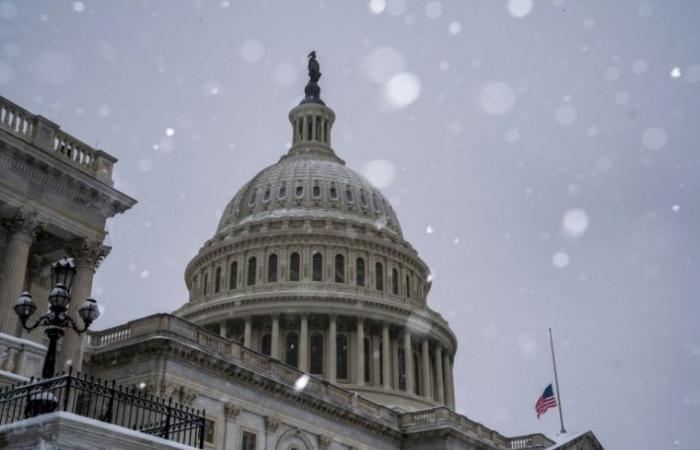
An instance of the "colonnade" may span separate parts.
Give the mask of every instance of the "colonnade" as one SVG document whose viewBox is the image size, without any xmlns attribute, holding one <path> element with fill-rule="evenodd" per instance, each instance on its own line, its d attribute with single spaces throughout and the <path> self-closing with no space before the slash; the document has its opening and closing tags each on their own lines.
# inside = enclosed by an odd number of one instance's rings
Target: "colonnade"
<svg viewBox="0 0 700 450">
<path fill-rule="evenodd" d="M 210 322 L 204 326 L 226 338 L 239 340 L 245 346 L 270 355 L 302 370 L 323 377 L 333 383 L 349 384 L 364 388 L 403 392 L 421 397 L 454 408 L 453 364 L 449 349 L 430 336 L 414 332 L 405 326 L 359 317 L 329 314 L 276 314 L 250 315 L 239 319 Z"/>
</svg>

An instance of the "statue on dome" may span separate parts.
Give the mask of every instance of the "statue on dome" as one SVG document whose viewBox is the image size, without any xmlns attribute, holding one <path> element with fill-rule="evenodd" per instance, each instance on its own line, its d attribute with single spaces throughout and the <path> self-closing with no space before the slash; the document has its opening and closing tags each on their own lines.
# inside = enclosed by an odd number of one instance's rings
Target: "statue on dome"
<svg viewBox="0 0 700 450">
<path fill-rule="evenodd" d="M 309 59 L 308 64 L 308 70 L 309 80 L 305 88 L 305 97 L 301 102 L 301 104 L 311 103 L 324 104 L 320 97 L 320 93 L 321 91 L 318 82 L 321 76 L 319 61 L 317 60 L 315 51 L 311 51 L 308 56 Z"/>
<path fill-rule="evenodd" d="M 312 82 L 318 82 L 322 74 L 321 74 L 320 70 L 320 66 L 317 60 L 315 51 L 311 51 L 308 56 L 309 60 L 308 63 L 308 71 L 309 77 Z"/>
</svg>

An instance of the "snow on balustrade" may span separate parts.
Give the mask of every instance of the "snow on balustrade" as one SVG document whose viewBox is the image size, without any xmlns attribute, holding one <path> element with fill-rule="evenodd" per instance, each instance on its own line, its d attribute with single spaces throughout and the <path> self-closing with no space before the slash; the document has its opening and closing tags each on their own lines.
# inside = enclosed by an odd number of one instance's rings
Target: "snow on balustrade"
<svg viewBox="0 0 700 450">
<path fill-rule="evenodd" d="M 57 129 L 54 140 L 54 151 L 58 154 L 71 161 L 90 169 L 94 167 L 95 154 L 96 150 L 67 134 Z"/>
<path fill-rule="evenodd" d="M 31 137 L 33 133 L 35 120 L 32 114 L 0 96 L 0 127 L 17 135 Z"/>
</svg>

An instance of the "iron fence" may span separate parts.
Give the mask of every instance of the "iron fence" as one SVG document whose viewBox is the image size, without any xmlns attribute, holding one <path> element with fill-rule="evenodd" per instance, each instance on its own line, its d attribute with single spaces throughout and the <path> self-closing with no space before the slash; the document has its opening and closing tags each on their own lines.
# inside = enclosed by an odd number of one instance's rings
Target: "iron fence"
<svg viewBox="0 0 700 450">
<path fill-rule="evenodd" d="M 0 424 L 6 424 L 52 411 L 64 411 L 149 434 L 187 445 L 204 448 L 205 412 L 173 402 L 172 398 L 161 399 L 135 388 L 129 389 L 115 383 L 97 379 L 91 376 L 67 373 L 47 380 L 32 380 L 28 383 L 10 386 L 0 389 Z"/>
</svg>

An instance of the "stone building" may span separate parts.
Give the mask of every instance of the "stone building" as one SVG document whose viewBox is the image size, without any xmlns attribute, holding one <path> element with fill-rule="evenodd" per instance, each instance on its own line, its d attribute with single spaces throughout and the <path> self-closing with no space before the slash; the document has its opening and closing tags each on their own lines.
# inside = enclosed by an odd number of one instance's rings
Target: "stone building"
<svg viewBox="0 0 700 450">
<path fill-rule="evenodd" d="M 396 213 L 380 191 L 345 165 L 330 146 L 335 113 L 321 101 L 318 66 L 312 53 L 304 101 L 288 113 L 292 128 L 292 147 L 274 164 L 264 169 L 238 191 L 226 207 L 216 231 L 184 270 L 190 300 L 172 314 L 158 314 L 90 334 L 85 351 L 85 370 L 103 379 L 112 379 L 160 397 L 172 397 L 182 404 L 206 410 L 205 448 L 245 450 L 554 449 L 603 449 L 591 432 L 561 437 L 559 443 L 539 433 L 513 437 L 505 436 L 455 412 L 453 362 L 458 343 L 447 322 L 428 306 L 429 280 L 427 266 L 403 235 Z M 78 427 L 64 414 L 44 417 L 46 439 L 58 443 L 63 433 L 72 448 L 91 448 L 69 439 Z M 147 448 L 146 444 L 119 436 L 119 430 L 105 429 L 101 433 L 125 448 Z M 17 432 L 12 439 L 29 445 L 38 439 L 30 434 Z M 99 424 L 85 422 L 86 436 L 98 433 Z M 0 427 L 0 441 L 9 434 Z"/>
</svg>

